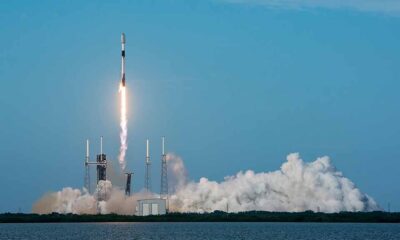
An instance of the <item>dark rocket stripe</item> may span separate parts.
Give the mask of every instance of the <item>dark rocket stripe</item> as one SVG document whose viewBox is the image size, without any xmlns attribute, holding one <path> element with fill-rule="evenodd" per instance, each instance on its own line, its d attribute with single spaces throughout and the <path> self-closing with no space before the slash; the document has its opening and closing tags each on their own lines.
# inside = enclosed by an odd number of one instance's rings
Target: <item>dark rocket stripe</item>
<svg viewBox="0 0 400 240">
<path fill-rule="evenodd" d="M 125 50 L 122 50 L 122 57 L 125 57 Z"/>
</svg>

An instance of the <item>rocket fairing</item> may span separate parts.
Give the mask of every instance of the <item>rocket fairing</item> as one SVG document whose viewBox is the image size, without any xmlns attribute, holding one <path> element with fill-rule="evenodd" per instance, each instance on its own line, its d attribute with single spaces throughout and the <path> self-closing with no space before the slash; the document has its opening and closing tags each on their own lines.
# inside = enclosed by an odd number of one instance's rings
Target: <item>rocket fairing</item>
<svg viewBox="0 0 400 240">
<path fill-rule="evenodd" d="M 125 86 L 125 41 L 126 43 L 125 39 L 125 35 L 123 32 L 121 35 L 121 43 L 122 47 L 121 52 L 122 61 L 121 74 L 121 83 L 124 88 Z"/>
</svg>

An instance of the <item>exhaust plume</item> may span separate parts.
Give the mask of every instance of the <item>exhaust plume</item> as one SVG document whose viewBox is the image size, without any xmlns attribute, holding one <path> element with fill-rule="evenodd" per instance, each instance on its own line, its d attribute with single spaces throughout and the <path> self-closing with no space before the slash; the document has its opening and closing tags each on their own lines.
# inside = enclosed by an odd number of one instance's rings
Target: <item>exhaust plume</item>
<svg viewBox="0 0 400 240">
<path fill-rule="evenodd" d="M 103 214 L 114 213 L 124 215 L 131 215 L 135 214 L 136 202 L 138 199 L 151 198 L 155 196 L 145 192 L 136 193 L 127 197 L 122 189 L 112 186 L 111 182 L 107 180 L 108 181 L 100 181 L 93 195 L 89 194 L 86 189 L 81 190 L 68 187 L 64 188 L 60 191 L 46 194 L 33 205 L 32 213 L 47 214 L 54 212 L 65 214 L 69 213 L 78 214 L 95 214 L 99 213 Z M 98 196 L 100 196 L 106 200 L 98 201 Z"/>
<path fill-rule="evenodd" d="M 119 89 L 120 97 L 120 105 L 121 103 L 120 110 L 120 129 L 121 127 L 120 136 L 120 151 L 118 159 L 122 171 L 125 170 L 126 164 L 125 158 L 127 147 L 128 149 L 127 142 L 127 120 L 126 91 L 126 87 L 121 84 Z"/>
<path fill-rule="evenodd" d="M 221 182 L 212 181 L 204 177 L 197 182 L 188 180 L 187 173 L 183 161 L 178 155 L 167 153 L 168 170 L 170 178 L 169 186 L 172 193 L 169 199 L 169 209 L 173 212 L 211 212 L 217 210 L 233 212 L 249 211 L 254 210 L 280 212 L 298 212 L 310 210 L 315 212 L 368 211 L 382 210 L 370 196 L 361 192 L 352 181 L 347 178 L 332 165 L 328 157 L 321 157 L 312 162 L 304 162 L 297 153 L 289 154 L 279 170 L 271 172 L 264 172 L 256 173 L 252 170 L 242 171 L 233 176 L 228 176 Z M 51 212 L 80 214 L 113 213 L 128 215 L 135 214 L 136 201 L 140 199 L 160 197 L 158 194 L 150 193 L 144 190 L 129 196 L 125 196 L 124 191 L 118 187 L 112 186 L 110 181 L 100 181 L 94 194 L 90 195 L 85 189 L 81 190 L 67 187 L 57 192 L 47 194 L 35 203 L 33 207 L 33 212 L 42 214 Z"/>
<path fill-rule="evenodd" d="M 299 212 L 308 210 L 325 212 L 356 211 L 368 211 L 381 210 L 376 202 L 370 197 L 359 190 L 352 181 L 347 178 L 332 165 L 328 157 L 322 157 L 310 163 L 304 163 L 297 152 L 287 156 L 287 160 L 278 171 L 256 173 L 250 170 L 238 173 L 234 176 L 228 176 L 221 182 L 211 181 L 203 177 L 197 182 L 190 182 L 178 186 L 176 192 L 170 196 L 170 210 L 181 212 L 211 212 L 216 210 L 236 212 L 254 210 L 288 212 Z M 172 160 L 170 166 L 175 169 L 173 162 Z"/>
<path fill-rule="evenodd" d="M 173 193 L 182 188 L 187 184 L 188 180 L 188 175 L 185 167 L 182 158 L 173 153 L 168 153 L 166 156 L 167 163 L 168 167 L 168 177 L 169 175 L 168 181 L 169 191 L 173 192 Z"/>
</svg>

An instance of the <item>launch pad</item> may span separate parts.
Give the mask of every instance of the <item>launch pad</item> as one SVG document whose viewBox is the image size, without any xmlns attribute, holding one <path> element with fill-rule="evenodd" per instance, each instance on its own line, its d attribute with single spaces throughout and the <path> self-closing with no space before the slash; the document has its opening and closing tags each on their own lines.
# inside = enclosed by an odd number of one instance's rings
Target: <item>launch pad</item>
<svg viewBox="0 0 400 240">
<path fill-rule="evenodd" d="M 100 181 L 106 181 L 107 175 L 107 158 L 106 154 L 103 153 L 103 138 L 101 135 L 100 142 L 100 152 L 101 153 L 96 156 L 96 161 L 90 161 L 90 159 L 89 140 L 86 141 L 86 147 L 85 168 L 85 180 L 84 185 L 86 189 L 89 193 L 92 193 L 91 189 L 90 176 L 90 165 L 95 165 L 97 170 L 97 178 L 96 185 L 98 185 Z M 105 198 L 105 194 L 98 195 L 98 200 L 104 200 Z"/>
<path fill-rule="evenodd" d="M 89 140 L 86 141 L 85 173 L 84 182 L 84 186 L 89 194 L 96 193 L 96 201 L 107 201 L 109 197 L 106 193 L 107 187 L 110 181 L 107 182 L 107 174 L 108 160 L 106 154 L 103 153 L 103 137 L 100 137 L 100 153 L 96 155 L 96 160 L 91 161 L 89 150 Z M 126 151 L 128 147 L 127 142 L 128 129 L 127 124 L 127 105 L 126 90 L 125 67 L 125 56 L 126 58 L 125 48 L 126 38 L 124 32 L 121 35 L 121 71 L 120 86 L 119 90 L 121 98 L 121 114 L 120 125 L 121 129 L 120 136 L 121 143 L 118 161 L 122 171 L 126 176 L 125 195 L 128 199 L 131 195 L 131 184 L 133 172 L 125 172 L 126 163 L 125 158 Z M 167 166 L 167 160 L 165 152 L 165 137 L 162 137 L 161 173 L 161 180 L 160 193 L 158 198 L 145 199 L 137 201 L 140 208 L 135 211 L 142 215 L 147 215 L 156 214 L 154 215 L 165 214 L 168 210 L 168 189 Z M 149 150 L 149 139 L 146 140 L 145 175 L 145 180 L 144 187 L 147 193 L 147 197 L 153 195 L 151 189 L 151 164 Z M 90 165 L 96 166 L 96 191 L 92 191 L 90 179 Z"/>
</svg>

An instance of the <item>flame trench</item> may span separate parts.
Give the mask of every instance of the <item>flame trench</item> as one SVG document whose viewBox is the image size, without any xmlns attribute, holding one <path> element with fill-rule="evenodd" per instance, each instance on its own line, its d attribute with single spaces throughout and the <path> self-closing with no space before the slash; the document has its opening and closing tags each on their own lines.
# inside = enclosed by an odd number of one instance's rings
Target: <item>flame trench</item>
<svg viewBox="0 0 400 240">
<path fill-rule="evenodd" d="M 121 84 L 119 89 L 121 105 L 120 114 L 121 112 L 120 119 L 120 129 L 121 127 L 120 136 L 120 151 L 118 159 L 120 166 L 122 170 L 125 170 L 126 164 L 125 158 L 126 154 L 126 151 L 128 147 L 127 144 L 127 116 L 126 95 L 126 88 Z"/>
</svg>

